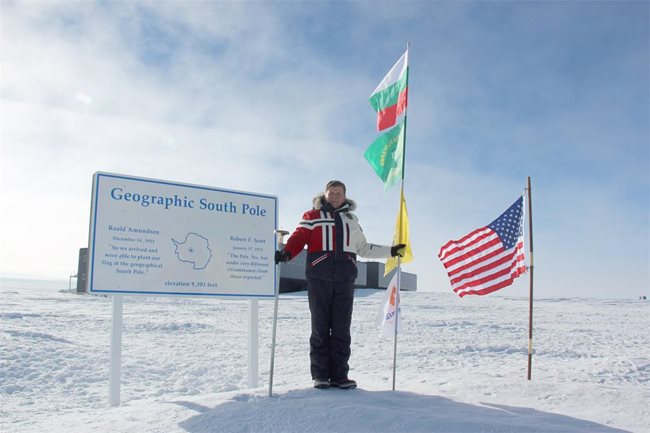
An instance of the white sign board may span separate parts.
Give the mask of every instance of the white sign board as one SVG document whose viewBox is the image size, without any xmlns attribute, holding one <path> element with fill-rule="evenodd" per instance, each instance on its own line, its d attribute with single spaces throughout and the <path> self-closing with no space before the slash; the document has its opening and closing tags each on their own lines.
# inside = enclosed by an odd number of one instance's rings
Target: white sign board
<svg viewBox="0 0 650 433">
<path fill-rule="evenodd" d="M 261 298 L 274 297 L 276 290 L 275 268 L 273 261 L 276 244 L 274 232 L 277 227 L 277 197 L 260 194 L 106 173 L 95 173 L 93 180 L 93 187 L 89 244 L 89 292 L 94 293 L 119 293 L 124 294 L 233 296 L 249 298 Z"/>
</svg>

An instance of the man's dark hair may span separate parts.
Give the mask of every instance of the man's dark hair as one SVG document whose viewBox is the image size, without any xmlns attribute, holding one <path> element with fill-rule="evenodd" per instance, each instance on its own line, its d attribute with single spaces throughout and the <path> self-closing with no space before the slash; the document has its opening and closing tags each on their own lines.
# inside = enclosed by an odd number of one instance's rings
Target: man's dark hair
<svg viewBox="0 0 650 433">
<path fill-rule="evenodd" d="M 344 183 L 340 181 L 336 180 L 330 180 L 326 185 L 326 187 L 324 191 L 326 191 L 331 187 L 342 187 L 345 195 L 346 191 L 346 187 Z"/>
</svg>

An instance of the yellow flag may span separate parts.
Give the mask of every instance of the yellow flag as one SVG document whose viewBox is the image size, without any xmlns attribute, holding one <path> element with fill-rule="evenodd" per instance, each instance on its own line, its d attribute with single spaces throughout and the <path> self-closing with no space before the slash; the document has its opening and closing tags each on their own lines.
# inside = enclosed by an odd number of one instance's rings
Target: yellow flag
<svg viewBox="0 0 650 433">
<path fill-rule="evenodd" d="M 400 209 L 397 218 L 396 227 L 392 245 L 402 244 L 406 244 L 404 255 L 401 259 L 401 263 L 406 263 L 413 260 L 409 235 L 409 225 L 406 205 L 403 190 L 401 192 L 401 200 Z M 392 257 L 386 260 L 384 276 L 388 275 L 388 273 L 398 266 L 398 257 Z"/>
</svg>

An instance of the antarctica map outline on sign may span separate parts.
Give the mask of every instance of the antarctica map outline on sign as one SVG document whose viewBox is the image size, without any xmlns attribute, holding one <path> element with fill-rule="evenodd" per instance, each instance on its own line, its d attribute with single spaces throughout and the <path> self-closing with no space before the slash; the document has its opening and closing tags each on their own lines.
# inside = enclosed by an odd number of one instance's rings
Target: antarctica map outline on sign
<svg viewBox="0 0 650 433">
<path fill-rule="evenodd" d="M 212 252 L 209 246 L 209 240 L 206 238 L 194 232 L 190 232 L 186 236 L 184 241 L 181 242 L 171 239 L 175 246 L 175 253 L 179 261 L 192 264 L 193 269 L 197 270 L 201 270 L 206 268 L 212 257 Z"/>
</svg>

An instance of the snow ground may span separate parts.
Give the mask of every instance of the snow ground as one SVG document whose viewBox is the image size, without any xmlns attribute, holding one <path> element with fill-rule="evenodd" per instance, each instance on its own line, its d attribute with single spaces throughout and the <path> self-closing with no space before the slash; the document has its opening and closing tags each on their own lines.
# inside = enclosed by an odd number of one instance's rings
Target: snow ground
<svg viewBox="0 0 650 433">
<path fill-rule="evenodd" d="M 221 432 L 319 433 L 324 432 L 395 432 L 506 433 L 549 432 L 584 433 L 628 431 L 638 433 L 650 432 L 650 302 L 641 300 L 543 299 L 535 300 L 533 381 L 526 381 L 528 299 L 493 295 L 460 299 L 451 293 L 402 292 L 403 331 L 398 340 L 397 392 L 392 390 L 393 341 L 380 340 L 376 320 L 384 292 L 358 290 L 352 328 L 353 341 L 350 376 L 358 381 L 361 388 L 349 391 L 311 389 L 308 360 L 309 314 L 305 293 L 283 295 L 280 300 L 273 397 L 267 397 L 273 301 L 259 301 L 260 387 L 247 389 L 247 328 L 248 302 L 218 299 L 125 297 L 122 360 L 122 407 L 108 407 L 109 349 L 111 314 L 111 298 L 71 294 L 52 284 L 25 284 L 3 281 L 0 291 L 0 431 L 7 432 Z"/>
</svg>

